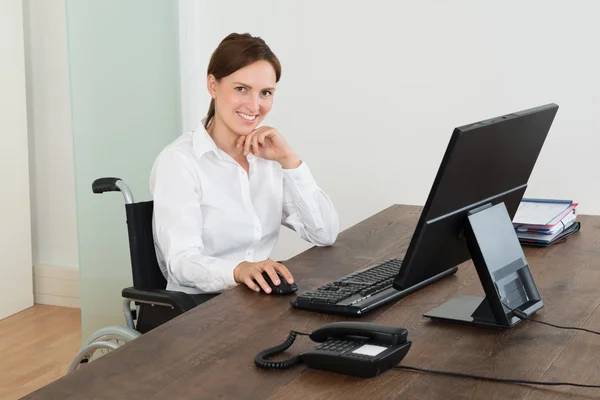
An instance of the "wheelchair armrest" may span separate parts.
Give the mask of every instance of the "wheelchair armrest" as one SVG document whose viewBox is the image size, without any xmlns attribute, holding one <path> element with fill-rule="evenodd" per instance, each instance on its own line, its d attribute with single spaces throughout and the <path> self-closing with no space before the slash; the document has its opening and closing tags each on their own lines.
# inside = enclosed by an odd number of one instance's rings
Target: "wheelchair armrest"
<svg viewBox="0 0 600 400">
<path fill-rule="evenodd" d="M 98 194 L 111 191 L 120 191 L 116 183 L 122 179 L 114 177 L 104 177 L 102 178 L 95 179 L 92 185 L 93 194 L 94 193 Z"/>
<path fill-rule="evenodd" d="M 127 185 L 120 178 L 112 177 L 97 178 L 92 184 L 93 193 L 100 194 L 107 192 L 117 191 L 121 192 L 124 198 L 126 204 L 130 204 L 134 203 L 133 195 L 131 191 Z"/>
<path fill-rule="evenodd" d="M 171 291 L 162 289 L 140 290 L 133 287 L 129 287 L 122 290 L 122 297 L 136 301 L 155 303 L 167 304 L 183 312 L 185 312 L 195 307 L 195 303 L 187 293 L 175 291 Z"/>
</svg>

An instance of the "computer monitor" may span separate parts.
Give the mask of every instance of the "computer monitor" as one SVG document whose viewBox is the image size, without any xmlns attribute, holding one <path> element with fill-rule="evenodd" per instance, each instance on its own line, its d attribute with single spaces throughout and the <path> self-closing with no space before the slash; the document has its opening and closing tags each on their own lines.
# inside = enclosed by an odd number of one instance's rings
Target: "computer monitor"
<svg viewBox="0 0 600 400">
<path fill-rule="evenodd" d="M 534 108 L 459 127 L 454 130 L 400 269 L 393 285 L 395 289 L 404 290 L 422 282 L 447 273 L 465 261 L 472 259 L 487 297 L 458 296 L 424 315 L 433 319 L 507 328 L 514 326 L 519 320 L 509 309 L 519 309 L 530 315 L 543 306 L 512 223 L 513 218 L 527 187 L 528 181 L 558 109 L 555 103 Z"/>
</svg>

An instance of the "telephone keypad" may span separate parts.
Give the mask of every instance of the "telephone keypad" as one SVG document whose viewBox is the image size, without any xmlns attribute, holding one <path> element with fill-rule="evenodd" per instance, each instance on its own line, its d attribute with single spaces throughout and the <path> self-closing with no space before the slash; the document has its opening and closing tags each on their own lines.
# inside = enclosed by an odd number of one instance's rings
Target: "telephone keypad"
<svg viewBox="0 0 600 400">
<path fill-rule="evenodd" d="M 342 353 L 352 348 L 356 347 L 359 343 L 353 341 L 335 340 L 331 340 L 316 346 L 316 350 L 322 350 L 331 351 L 335 352 Z"/>
</svg>

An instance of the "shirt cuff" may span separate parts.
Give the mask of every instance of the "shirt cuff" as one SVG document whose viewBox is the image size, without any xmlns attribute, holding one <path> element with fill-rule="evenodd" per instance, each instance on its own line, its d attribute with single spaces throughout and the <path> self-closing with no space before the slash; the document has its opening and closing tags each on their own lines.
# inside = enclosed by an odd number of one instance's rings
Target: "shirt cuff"
<svg viewBox="0 0 600 400">
<path fill-rule="evenodd" d="M 317 185 L 315 180 L 313 176 L 306 163 L 303 161 L 297 168 L 293 169 L 283 169 L 283 175 L 286 183 L 291 185 L 295 187 L 298 192 L 312 192 L 317 189 Z"/>
<path fill-rule="evenodd" d="M 224 289 L 231 288 L 237 286 L 237 282 L 235 280 L 233 271 L 240 262 L 224 260 L 220 260 L 214 264 L 213 275 L 215 277 L 223 282 Z"/>
</svg>

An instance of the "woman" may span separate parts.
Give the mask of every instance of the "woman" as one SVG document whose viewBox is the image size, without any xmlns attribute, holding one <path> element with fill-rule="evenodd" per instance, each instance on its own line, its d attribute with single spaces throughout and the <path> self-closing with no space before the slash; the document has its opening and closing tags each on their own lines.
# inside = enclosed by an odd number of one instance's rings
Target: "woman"
<svg viewBox="0 0 600 400">
<path fill-rule="evenodd" d="M 294 278 L 285 266 L 269 258 L 277 241 L 281 225 L 291 228 L 305 240 L 317 246 L 333 245 L 339 231 L 338 216 L 330 199 L 317 185 L 305 162 L 301 160 L 275 128 L 259 125 L 271 110 L 276 84 L 280 79 L 281 67 L 277 58 L 261 38 L 235 33 L 226 37 L 213 53 L 208 67 L 207 88 L 212 98 L 208 113 L 201 127 L 178 138 L 159 154 L 152 169 L 150 185 L 154 203 L 154 236 L 159 264 L 168 282 L 167 289 L 194 294 L 217 293 L 241 283 L 256 291 L 272 292 L 262 275 L 265 270 L 275 285 L 280 283 L 277 271 L 291 284 Z"/>
</svg>

